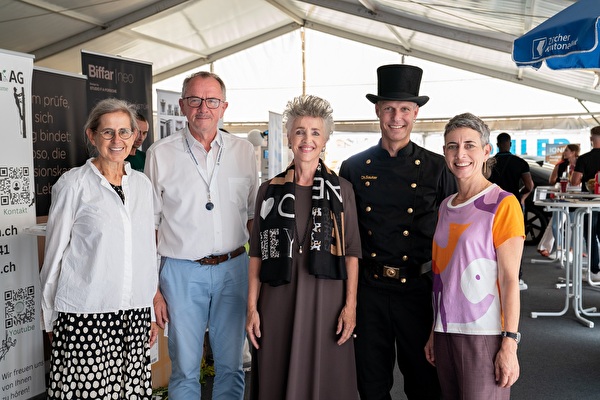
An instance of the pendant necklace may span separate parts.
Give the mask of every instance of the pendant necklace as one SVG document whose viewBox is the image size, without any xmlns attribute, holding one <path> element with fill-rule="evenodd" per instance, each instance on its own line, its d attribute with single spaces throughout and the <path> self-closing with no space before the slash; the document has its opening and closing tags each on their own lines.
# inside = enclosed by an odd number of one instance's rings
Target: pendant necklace
<svg viewBox="0 0 600 400">
<path fill-rule="evenodd" d="M 299 241 L 300 237 L 298 231 L 297 223 L 295 221 L 294 224 L 294 228 L 296 237 L 298 241 L 298 252 L 299 254 L 303 254 L 303 247 L 308 235 L 308 233 L 311 229 L 312 213 L 312 206 L 311 209 L 308 214 L 308 218 L 302 241 Z"/>
<path fill-rule="evenodd" d="M 208 181 L 204 176 L 201 170 L 198 162 L 192 151 L 187 138 L 184 133 L 184 138 L 190 155 L 193 161 L 200 176 L 205 183 L 207 187 L 207 202 L 204 207 L 210 212 L 214 208 L 214 204 L 211 200 L 211 188 L 213 179 L 217 174 L 218 169 L 220 165 L 220 162 L 224 146 L 221 144 L 218 151 L 216 164 Z M 207 168 L 207 174 L 208 172 L 208 166 Z"/>
</svg>

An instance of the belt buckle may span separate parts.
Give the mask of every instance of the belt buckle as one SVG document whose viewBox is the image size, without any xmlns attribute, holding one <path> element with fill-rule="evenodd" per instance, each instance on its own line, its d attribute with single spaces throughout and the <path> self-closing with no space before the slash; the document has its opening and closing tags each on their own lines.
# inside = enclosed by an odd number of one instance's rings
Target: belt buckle
<svg viewBox="0 0 600 400">
<path fill-rule="evenodd" d="M 392 267 L 385 265 L 383 267 L 383 275 L 388 278 L 394 279 L 398 279 L 401 283 L 406 283 L 407 279 L 404 277 L 400 278 L 400 269 L 398 268 Z"/>
</svg>

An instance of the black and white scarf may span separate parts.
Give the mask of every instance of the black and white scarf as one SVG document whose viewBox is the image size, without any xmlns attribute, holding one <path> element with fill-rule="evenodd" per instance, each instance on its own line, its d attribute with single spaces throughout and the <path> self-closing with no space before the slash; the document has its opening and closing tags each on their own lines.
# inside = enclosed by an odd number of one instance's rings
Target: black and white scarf
<svg viewBox="0 0 600 400">
<path fill-rule="evenodd" d="M 311 229 L 308 248 L 309 256 L 309 273 L 318 278 L 329 279 L 346 279 L 344 228 L 344 216 L 339 177 L 320 160 L 312 184 L 312 205 L 311 209 L 312 221 L 305 229 Z M 293 249 L 295 227 L 295 167 L 293 162 L 286 170 L 272 179 L 268 186 L 260 211 L 260 243 L 262 263 L 260 273 L 260 281 L 276 286 L 291 282 Z"/>
</svg>

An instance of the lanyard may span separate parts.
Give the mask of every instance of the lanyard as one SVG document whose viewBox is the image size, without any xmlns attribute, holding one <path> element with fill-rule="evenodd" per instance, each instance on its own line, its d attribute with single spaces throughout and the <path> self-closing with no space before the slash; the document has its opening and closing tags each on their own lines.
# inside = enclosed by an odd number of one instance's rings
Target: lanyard
<svg viewBox="0 0 600 400">
<path fill-rule="evenodd" d="M 190 155 L 195 165 L 197 171 L 201 178 L 205 183 L 207 187 L 207 203 L 205 204 L 205 208 L 210 211 L 214 208 L 214 204 L 211 200 L 211 190 L 213 179 L 217 174 L 221 159 L 223 147 L 222 143 L 219 147 L 219 151 L 217 155 L 217 159 L 216 164 L 212 171 L 208 180 L 205 177 L 201 170 L 198 162 L 192 151 L 187 138 L 184 134 L 184 138 Z M 207 166 L 207 175 L 208 173 L 208 164 Z"/>
</svg>

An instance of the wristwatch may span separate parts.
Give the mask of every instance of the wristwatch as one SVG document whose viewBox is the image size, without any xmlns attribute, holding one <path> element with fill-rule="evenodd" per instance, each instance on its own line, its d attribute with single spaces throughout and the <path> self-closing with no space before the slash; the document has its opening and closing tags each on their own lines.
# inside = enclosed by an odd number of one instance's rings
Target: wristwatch
<svg viewBox="0 0 600 400">
<path fill-rule="evenodd" d="M 521 333 L 519 332 L 512 332 L 502 331 L 501 334 L 504 338 L 505 337 L 511 338 L 515 340 L 517 344 L 519 344 L 521 339 Z"/>
</svg>

